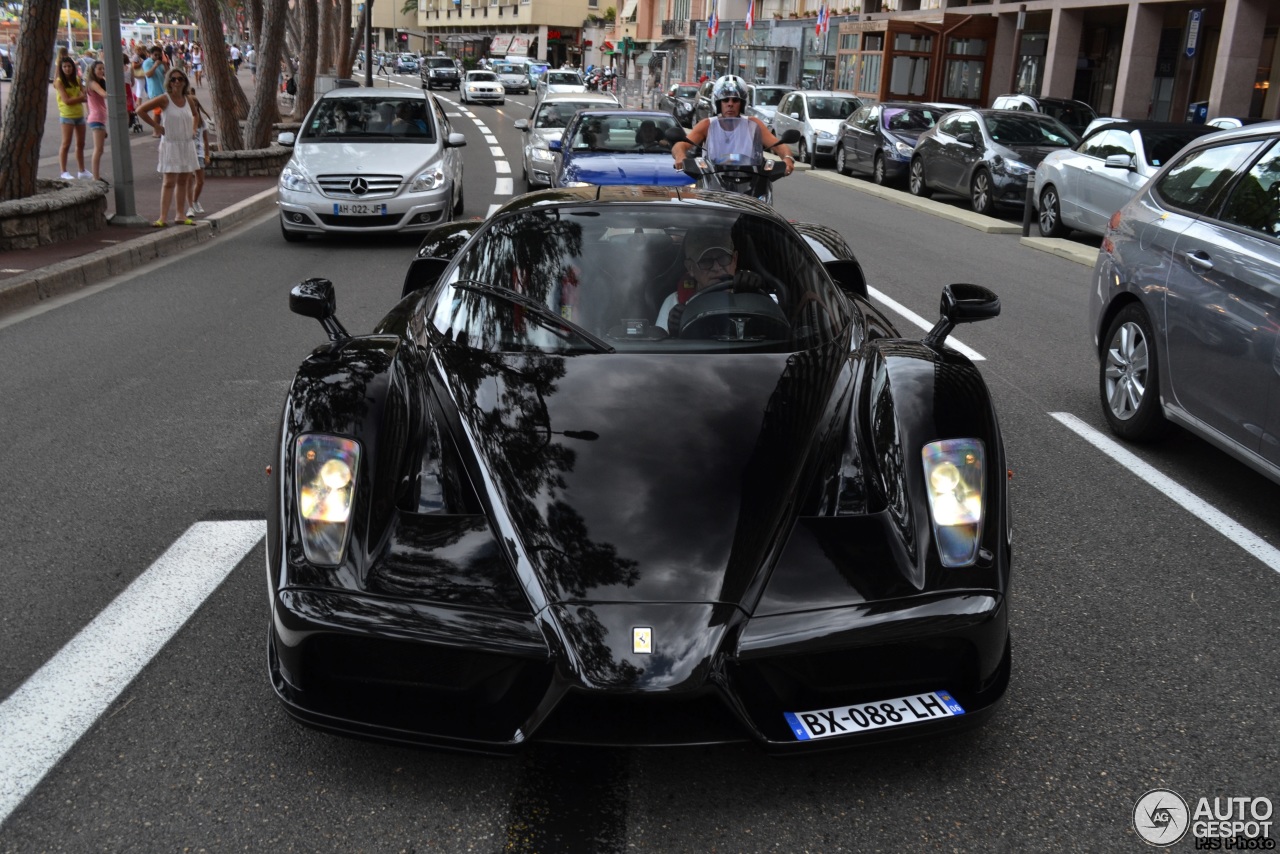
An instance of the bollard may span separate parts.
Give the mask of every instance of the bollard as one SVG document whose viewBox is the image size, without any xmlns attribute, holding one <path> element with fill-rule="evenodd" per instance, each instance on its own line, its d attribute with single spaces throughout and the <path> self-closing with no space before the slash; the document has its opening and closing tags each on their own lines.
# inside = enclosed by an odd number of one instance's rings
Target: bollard
<svg viewBox="0 0 1280 854">
<path fill-rule="evenodd" d="M 1033 219 L 1034 199 L 1035 188 L 1033 180 L 1029 178 L 1027 184 L 1024 202 L 1024 207 L 1022 227 L 1022 236 L 1026 237 L 1030 236 L 1031 223 Z"/>
</svg>

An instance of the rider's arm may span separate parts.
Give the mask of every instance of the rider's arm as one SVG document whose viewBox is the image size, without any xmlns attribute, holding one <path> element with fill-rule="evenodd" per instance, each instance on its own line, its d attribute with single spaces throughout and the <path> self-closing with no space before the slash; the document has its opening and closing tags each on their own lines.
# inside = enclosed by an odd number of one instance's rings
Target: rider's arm
<svg viewBox="0 0 1280 854">
<path fill-rule="evenodd" d="M 764 149 L 781 157 L 785 164 L 786 174 L 790 175 L 794 167 L 794 161 L 788 145 L 779 141 L 775 134 L 757 117 L 750 117 L 760 126 L 761 138 Z"/>
<path fill-rule="evenodd" d="M 687 142 L 676 142 L 672 148 L 672 153 L 675 164 L 675 169 L 679 170 L 683 169 L 683 162 L 688 151 L 692 148 L 701 144 L 705 141 L 710 122 L 709 119 L 703 119 L 686 134 Z"/>
</svg>

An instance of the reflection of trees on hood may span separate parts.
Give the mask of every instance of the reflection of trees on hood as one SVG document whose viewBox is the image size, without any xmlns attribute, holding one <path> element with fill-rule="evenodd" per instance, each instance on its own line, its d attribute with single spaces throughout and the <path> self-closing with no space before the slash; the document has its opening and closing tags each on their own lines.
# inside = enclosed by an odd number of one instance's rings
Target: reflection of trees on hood
<svg viewBox="0 0 1280 854">
<path fill-rule="evenodd" d="M 547 580 L 562 592 L 583 596 L 588 585 L 636 583 L 638 562 L 619 557 L 613 544 L 592 542 L 582 514 L 556 496 L 565 486 L 564 474 L 573 470 L 576 455 L 550 423 L 546 399 L 557 392 L 557 382 L 565 375 L 565 357 L 532 352 L 517 357 L 449 347 L 448 372 L 454 381 L 461 413 L 470 424 L 483 464 L 487 465 L 532 558 L 545 568 Z"/>
<path fill-rule="evenodd" d="M 607 639 L 608 631 L 601 623 L 598 617 L 589 607 L 578 607 L 565 615 L 562 625 L 566 637 L 570 642 L 577 656 L 587 680 L 598 685 L 617 688 L 635 684 L 644 672 L 627 660 L 618 661 L 614 659 Z"/>
<path fill-rule="evenodd" d="M 309 360 L 300 369 L 292 390 L 295 418 L 304 412 L 308 420 L 307 429 L 318 432 L 340 432 L 354 419 L 362 419 L 368 411 L 367 387 L 372 379 L 386 370 L 388 355 L 380 349 L 370 349 L 365 355 L 351 356 L 361 345 L 353 341 L 345 344 L 341 373 L 333 372 L 333 361 L 327 357 Z"/>
</svg>

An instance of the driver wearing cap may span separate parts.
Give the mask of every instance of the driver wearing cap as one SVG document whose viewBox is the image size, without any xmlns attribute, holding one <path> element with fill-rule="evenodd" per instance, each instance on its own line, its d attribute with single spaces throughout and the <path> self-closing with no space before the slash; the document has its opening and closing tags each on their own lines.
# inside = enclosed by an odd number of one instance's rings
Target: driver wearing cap
<svg viewBox="0 0 1280 854">
<path fill-rule="evenodd" d="M 686 305 L 696 295 L 712 285 L 732 282 L 732 291 L 764 293 L 765 289 L 763 279 L 753 271 L 738 271 L 738 256 L 728 229 L 712 228 L 697 228 L 688 230 L 683 240 L 685 263 L 688 277 L 682 280 L 675 291 L 665 299 L 659 310 L 655 324 L 667 330 L 673 336 L 678 334 Z"/>
</svg>

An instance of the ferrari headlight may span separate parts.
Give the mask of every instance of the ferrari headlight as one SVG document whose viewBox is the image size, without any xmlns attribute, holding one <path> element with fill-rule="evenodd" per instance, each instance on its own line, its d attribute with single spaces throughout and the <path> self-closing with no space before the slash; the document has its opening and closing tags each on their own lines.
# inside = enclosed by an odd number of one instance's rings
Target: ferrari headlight
<svg viewBox="0 0 1280 854">
<path fill-rule="evenodd" d="M 942 564 L 948 567 L 968 566 L 975 560 L 982 532 L 984 475 L 984 445 L 980 439 L 947 439 L 924 445 L 922 456 L 934 536 Z"/>
<path fill-rule="evenodd" d="M 443 171 L 437 167 L 431 167 L 417 175 L 410 184 L 409 188 L 409 192 L 423 192 L 433 190 L 444 185 L 445 180 L 445 176 Z"/>
<path fill-rule="evenodd" d="M 297 492 L 297 504 L 305 555 L 309 562 L 321 565 L 337 565 L 342 561 L 350 531 L 350 521 L 360 454 L 360 444 L 354 440 L 328 434 L 309 434 L 298 437 L 295 448 L 295 480 Z"/>
<path fill-rule="evenodd" d="M 279 185 L 282 189 L 297 192 L 310 192 L 311 188 L 306 174 L 292 165 L 286 165 L 281 172 L 279 180 Z"/>
</svg>

